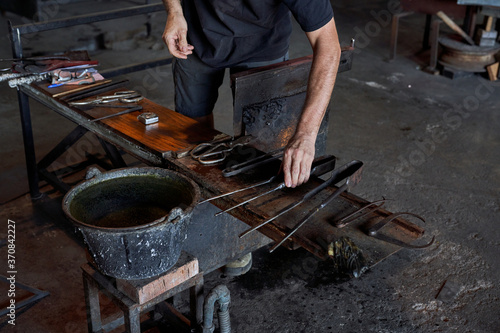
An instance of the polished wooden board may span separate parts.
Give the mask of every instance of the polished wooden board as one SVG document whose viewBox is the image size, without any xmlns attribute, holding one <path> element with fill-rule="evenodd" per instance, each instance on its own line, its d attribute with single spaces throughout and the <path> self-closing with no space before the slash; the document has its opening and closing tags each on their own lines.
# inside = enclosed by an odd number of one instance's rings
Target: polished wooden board
<svg viewBox="0 0 500 333">
<path fill-rule="evenodd" d="M 143 110 L 93 122 L 97 126 L 101 125 L 107 130 L 112 131 L 124 138 L 132 144 L 162 158 L 176 152 L 189 150 L 200 143 L 231 137 L 216 130 L 204 126 L 194 119 L 187 117 L 145 98 L 136 104 L 142 106 Z M 72 106 L 62 99 L 55 98 L 54 100 L 69 108 L 74 112 L 84 116 L 89 120 L 113 114 L 125 110 L 121 108 L 109 108 L 97 106 L 93 107 L 83 106 Z M 152 112 L 158 115 L 159 119 L 158 123 L 146 125 L 140 122 L 136 117 L 144 112 Z M 54 91 L 48 88 L 48 83 L 38 83 L 34 87 L 51 99 Z M 111 95 L 118 91 L 128 90 L 124 88 L 119 88 L 84 99 L 93 99 L 102 95 Z M 112 104 L 127 105 L 127 103 L 113 102 Z"/>
<path fill-rule="evenodd" d="M 216 140 L 222 133 L 204 126 L 200 123 L 190 118 L 169 109 L 161 106 L 149 100 L 145 99 L 137 103 L 143 107 L 143 110 L 98 121 L 110 129 L 125 134 L 130 138 L 139 146 L 160 153 L 162 157 L 174 152 L 189 149 L 200 143 Z M 84 112 L 92 118 L 97 118 L 121 111 L 124 109 L 98 108 Z M 146 125 L 137 120 L 137 116 L 144 112 L 152 112 L 158 115 L 159 120 L 158 123 Z"/>
</svg>

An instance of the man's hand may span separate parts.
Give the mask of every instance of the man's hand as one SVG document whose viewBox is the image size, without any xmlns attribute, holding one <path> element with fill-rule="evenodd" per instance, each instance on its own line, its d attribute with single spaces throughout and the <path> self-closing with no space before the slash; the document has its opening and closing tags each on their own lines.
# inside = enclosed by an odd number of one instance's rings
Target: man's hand
<svg viewBox="0 0 500 333">
<path fill-rule="evenodd" d="M 168 48 L 169 52 L 176 58 L 187 59 L 188 55 L 192 54 L 193 46 L 187 43 L 187 23 L 183 15 L 182 10 L 174 0 L 175 5 L 169 4 L 167 0 L 166 4 L 168 13 L 167 20 L 164 32 L 162 36 L 163 39 Z"/>
<path fill-rule="evenodd" d="M 295 133 L 288 143 L 283 158 L 283 170 L 285 178 L 285 185 L 288 187 L 296 187 L 306 182 L 309 178 L 312 163 L 314 158 L 316 137 L 329 102 L 335 81 L 341 52 L 334 20 L 334 18 L 324 26 L 314 31 L 306 33 L 313 50 L 313 59 L 310 72 L 305 104 Z"/>
<path fill-rule="evenodd" d="M 289 141 L 285 150 L 283 158 L 283 165 L 282 165 L 284 174 L 285 186 L 294 188 L 308 181 L 310 175 L 311 167 L 315 153 L 315 146 L 316 136 L 311 134 L 306 134 L 296 133 Z"/>
</svg>

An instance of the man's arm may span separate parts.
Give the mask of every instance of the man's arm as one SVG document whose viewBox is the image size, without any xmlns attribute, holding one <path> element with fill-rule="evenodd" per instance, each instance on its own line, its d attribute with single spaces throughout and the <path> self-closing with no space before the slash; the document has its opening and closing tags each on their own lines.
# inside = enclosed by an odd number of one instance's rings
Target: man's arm
<svg viewBox="0 0 500 333">
<path fill-rule="evenodd" d="M 337 73 L 341 51 L 334 19 L 333 17 L 331 21 L 319 29 L 311 32 L 306 33 L 313 50 L 313 59 L 307 88 L 306 99 L 301 116 L 294 135 L 289 141 L 285 150 L 283 161 L 283 170 L 285 178 L 285 183 L 287 187 L 294 187 L 305 183 L 309 178 L 311 167 L 315 152 L 315 142 L 323 118 L 330 100 Z"/>
<path fill-rule="evenodd" d="M 183 12 L 180 0 L 163 0 L 167 13 L 167 20 L 164 32 L 162 37 L 170 53 L 175 57 L 183 59 L 187 59 L 188 55 L 192 54 L 193 46 L 187 43 L 187 24 L 183 14 Z"/>
</svg>

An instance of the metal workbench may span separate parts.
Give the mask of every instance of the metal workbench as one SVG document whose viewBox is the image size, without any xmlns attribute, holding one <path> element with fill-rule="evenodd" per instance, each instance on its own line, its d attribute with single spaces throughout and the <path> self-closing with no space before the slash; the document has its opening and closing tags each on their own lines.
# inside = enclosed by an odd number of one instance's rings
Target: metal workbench
<svg viewBox="0 0 500 333">
<path fill-rule="evenodd" d="M 58 90 L 47 90 L 47 82 L 29 85 L 19 85 L 18 92 L 30 192 L 32 199 L 40 198 L 39 175 L 64 192 L 70 188 L 45 170 L 51 163 L 87 132 L 97 135 L 114 167 L 126 167 L 121 152 L 128 153 L 148 165 L 174 169 L 190 177 L 200 185 L 204 198 L 254 184 L 263 175 L 241 176 L 225 179 L 221 173 L 222 166 L 201 166 L 189 156 L 178 158 L 180 152 L 185 152 L 197 144 L 229 136 L 214 130 L 202 127 L 199 123 L 146 99 L 141 102 L 144 112 L 155 112 L 159 117 L 159 123 L 146 126 L 137 121 L 137 113 L 129 114 L 96 122 L 88 121 L 106 114 L 109 110 L 97 108 L 90 111 L 83 111 L 71 106 L 62 98 L 52 97 Z M 246 237 L 237 237 L 245 230 L 267 219 L 321 181 L 314 179 L 296 189 L 284 189 L 272 198 L 265 198 L 215 218 L 212 216 L 219 210 L 242 201 L 244 196 L 233 196 L 197 206 L 191 223 L 185 250 L 198 258 L 201 270 L 207 273 L 245 254 L 275 241 L 280 241 L 305 214 L 335 190 L 334 186 L 328 188 L 310 201 Z M 344 193 L 330 205 L 317 214 L 316 218 L 302 228 L 284 245 L 291 249 L 302 247 L 321 258 L 325 259 L 328 244 L 343 236 L 349 236 L 364 252 L 370 267 L 400 249 L 398 245 L 389 244 L 368 236 L 365 230 L 392 213 L 380 209 L 341 229 L 334 227 L 332 221 L 364 205 L 368 201 L 348 193 Z M 281 85 L 289 88 L 280 96 L 265 96 L 276 105 L 299 105 L 300 96 L 305 96 L 304 85 L 311 59 L 306 57 L 297 61 L 270 67 L 268 72 L 251 71 L 234 76 L 236 93 L 248 97 L 246 106 L 237 99 L 235 103 L 235 133 L 244 134 L 245 112 L 266 112 L 270 110 L 278 115 L 282 110 L 264 107 L 251 98 L 259 94 L 248 93 L 248 85 L 256 75 L 262 75 L 271 82 L 292 73 L 290 80 L 279 81 Z M 76 128 L 44 158 L 37 162 L 33 137 L 29 102 L 30 97 L 76 124 Z M 75 20 L 66 20 L 36 24 L 31 27 L 10 27 L 14 57 L 23 57 L 20 35 L 37 29 L 45 30 L 119 17 L 131 16 L 161 9 L 157 4 L 81 17 Z M 385 233 L 409 242 L 423 235 L 423 229 L 404 219 L 398 218 L 384 229 Z M 353 52 L 343 52 L 339 72 L 350 69 Z M 108 71 L 112 74 L 126 73 L 128 69 L 123 68 L 119 71 Z M 153 64 L 128 66 L 136 70 Z M 171 62 L 167 59 L 159 61 L 156 65 Z M 326 140 L 326 132 L 321 132 L 322 140 Z M 294 129 L 288 126 L 286 136 Z M 286 103 L 287 98 L 293 99 L 294 103 Z M 286 135 L 278 135 L 285 141 Z"/>
</svg>

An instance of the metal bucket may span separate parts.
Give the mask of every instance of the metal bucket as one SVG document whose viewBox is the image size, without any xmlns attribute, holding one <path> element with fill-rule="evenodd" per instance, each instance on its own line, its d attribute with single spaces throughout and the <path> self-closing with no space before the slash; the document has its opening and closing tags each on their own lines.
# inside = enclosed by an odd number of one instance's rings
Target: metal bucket
<svg viewBox="0 0 500 333">
<path fill-rule="evenodd" d="M 193 209 L 200 199 L 200 190 L 194 182 L 181 174 L 167 169 L 146 167 L 142 168 L 125 168 L 102 173 L 94 167 L 88 170 L 86 180 L 69 191 L 63 199 L 63 211 L 82 233 L 89 251 L 98 269 L 104 274 L 121 279 L 142 279 L 159 275 L 173 266 L 179 258 L 183 242 L 186 237 L 186 231 Z"/>
</svg>

